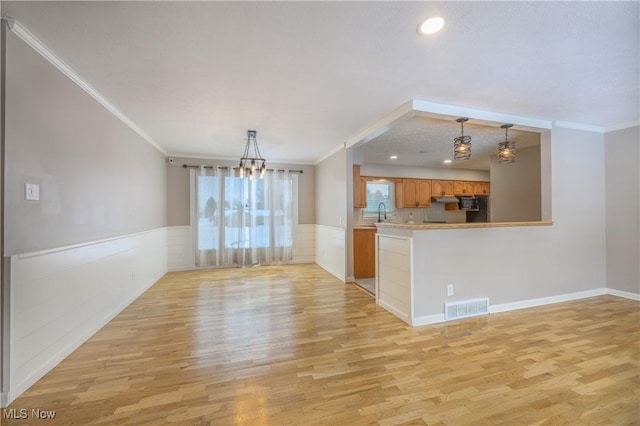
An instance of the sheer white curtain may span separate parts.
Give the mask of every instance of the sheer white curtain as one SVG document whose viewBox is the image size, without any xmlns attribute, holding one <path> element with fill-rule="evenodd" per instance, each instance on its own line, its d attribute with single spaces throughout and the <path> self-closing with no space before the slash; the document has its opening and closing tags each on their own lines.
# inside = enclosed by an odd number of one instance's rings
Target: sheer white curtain
<svg viewBox="0 0 640 426">
<path fill-rule="evenodd" d="M 298 177 L 288 172 L 267 172 L 263 179 L 256 178 L 252 180 L 236 177 L 233 168 L 207 168 L 201 167 L 192 171 L 192 184 L 194 189 L 192 225 L 194 229 L 196 261 L 198 267 L 217 267 L 248 266 L 260 263 L 269 264 L 286 263 L 292 261 L 293 235 L 295 216 L 294 211 L 296 194 L 294 180 Z"/>
</svg>

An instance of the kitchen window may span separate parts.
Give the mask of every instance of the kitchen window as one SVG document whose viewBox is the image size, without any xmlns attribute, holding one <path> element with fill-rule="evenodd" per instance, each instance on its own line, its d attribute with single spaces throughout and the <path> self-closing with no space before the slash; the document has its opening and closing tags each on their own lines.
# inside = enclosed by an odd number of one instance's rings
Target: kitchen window
<svg viewBox="0 0 640 426">
<path fill-rule="evenodd" d="M 395 182 L 391 181 L 377 180 L 366 181 L 366 205 L 364 213 L 364 217 L 377 217 L 380 210 L 386 211 L 387 215 L 395 211 Z"/>
</svg>

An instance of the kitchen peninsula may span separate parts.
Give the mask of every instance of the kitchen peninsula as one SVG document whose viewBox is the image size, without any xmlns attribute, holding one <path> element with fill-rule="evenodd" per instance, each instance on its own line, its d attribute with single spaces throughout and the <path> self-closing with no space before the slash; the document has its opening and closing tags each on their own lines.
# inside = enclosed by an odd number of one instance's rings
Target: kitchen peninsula
<svg viewBox="0 0 640 426">
<path fill-rule="evenodd" d="M 505 280 L 516 280 L 521 274 L 535 279 L 537 265 L 523 253 L 514 253 L 509 249 L 517 242 L 529 239 L 536 242 L 530 248 L 534 254 L 545 251 L 544 238 L 531 238 L 533 234 L 545 234 L 554 222 L 548 221 L 523 222 L 455 223 L 431 224 L 377 223 L 376 244 L 376 302 L 410 325 L 415 326 L 445 321 L 444 303 L 479 298 L 490 298 L 492 302 L 503 303 L 511 301 L 510 295 L 500 290 Z M 453 294 L 447 295 L 449 285 Z"/>
</svg>

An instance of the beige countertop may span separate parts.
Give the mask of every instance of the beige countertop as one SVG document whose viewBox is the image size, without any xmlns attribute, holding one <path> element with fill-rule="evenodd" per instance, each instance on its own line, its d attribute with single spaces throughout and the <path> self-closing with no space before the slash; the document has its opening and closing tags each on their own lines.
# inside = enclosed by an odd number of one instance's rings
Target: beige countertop
<svg viewBox="0 0 640 426">
<path fill-rule="evenodd" d="M 482 228 L 505 227 L 543 226 L 549 226 L 553 224 L 553 221 L 529 221 L 525 222 L 483 222 L 461 223 L 416 223 L 412 224 L 404 223 L 377 223 L 376 226 L 379 229 L 392 229 L 415 230 L 448 229 Z M 364 226 L 360 229 L 371 229 L 371 227 Z"/>
</svg>

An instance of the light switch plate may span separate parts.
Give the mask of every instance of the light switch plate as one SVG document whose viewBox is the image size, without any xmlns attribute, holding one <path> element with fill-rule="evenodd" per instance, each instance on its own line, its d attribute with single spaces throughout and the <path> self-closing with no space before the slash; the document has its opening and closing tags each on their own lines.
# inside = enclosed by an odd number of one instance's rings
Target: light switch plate
<svg viewBox="0 0 640 426">
<path fill-rule="evenodd" d="M 39 186 L 38 184 L 34 184 L 26 183 L 25 186 L 25 198 L 26 200 L 37 201 L 39 200 Z"/>
</svg>

